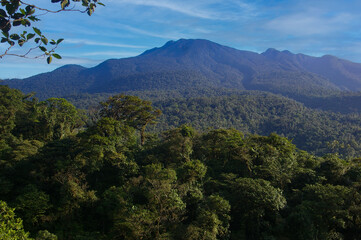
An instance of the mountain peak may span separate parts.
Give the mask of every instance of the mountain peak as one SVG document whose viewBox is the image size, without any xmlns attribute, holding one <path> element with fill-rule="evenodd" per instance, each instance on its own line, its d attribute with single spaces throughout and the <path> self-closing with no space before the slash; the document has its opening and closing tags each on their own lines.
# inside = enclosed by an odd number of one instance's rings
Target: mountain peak
<svg viewBox="0 0 361 240">
<path fill-rule="evenodd" d="M 64 65 L 56 69 L 56 70 L 71 69 L 86 69 L 86 68 L 80 65 L 74 64 L 66 64 L 68 65 Z"/>
<path fill-rule="evenodd" d="M 281 52 L 274 48 L 269 48 L 264 52 L 262 53 L 265 54 L 269 54 L 276 53 L 277 53 Z"/>
<path fill-rule="evenodd" d="M 166 43 L 161 47 L 148 50 L 141 54 L 141 56 L 149 56 L 149 55 L 153 56 L 157 55 L 158 56 L 164 55 L 171 56 L 179 56 L 191 52 L 195 53 L 206 49 L 213 50 L 217 48 L 222 48 L 223 46 L 208 40 L 202 39 L 180 39 L 176 41 L 171 40 Z"/>
<path fill-rule="evenodd" d="M 270 57 L 275 57 L 281 55 L 293 55 L 293 53 L 287 50 L 280 51 L 276 49 L 272 48 L 267 49 L 265 52 L 262 53 L 263 56 Z"/>
<path fill-rule="evenodd" d="M 218 44 L 208 40 L 204 39 L 183 39 L 183 38 L 176 41 L 172 41 L 174 40 L 169 41 L 162 47 L 160 48 L 175 46 L 179 47 L 184 46 L 191 46 L 193 45 L 200 46 L 215 45 L 222 46 Z"/>
</svg>

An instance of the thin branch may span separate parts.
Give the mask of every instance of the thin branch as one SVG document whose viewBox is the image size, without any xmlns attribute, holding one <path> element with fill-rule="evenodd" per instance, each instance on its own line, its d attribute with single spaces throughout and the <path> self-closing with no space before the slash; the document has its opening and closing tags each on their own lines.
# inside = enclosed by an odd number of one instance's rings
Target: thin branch
<svg viewBox="0 0 361 240">
<path fill-rule="evenodd" d="M 2 58 L 6 55 L 10 55 L 8 54 L 9 50 L 15 45 L 10 45 L 6 51 L 5 50 L 4 54 L 0 55 L 0 58 Z"/>
<path fill-rule="evenodd" d="M 32 48 L 30 48 L 25 54 L 21 54 L 9 53 L 7 52 L 14 46 L 11 46 L 6 50 L 4 54 L 0 55 L 0 58 L 2 58 L 6 55 L 7 56 L 13 56 L 20 57 L 28 59 L 37 59 L 42 57 L 46 57 L 47 55 L 45 53 L 37 56 L 31 57 L 28 56 L 31 52 L 39 48 L 40 45 L 37 46 Z M 57 45 L 54 47 L 48 52 L 49 54 L 55 51 L 55 49 L 59 46 Z"/>
<path fill-rule="evenodd" d="M 8 6 L 8 4 L 13 5 L 18 7 L 21 5 L 30 6 L 34 11 L 27 10 L 26 16 L 22 8 L 17 8 L 15 13 L 18 13 L 20 11 L 25 15 L 18 19 L 11 19 L 16 17 L 11 14 L 10 15 L 1 17 L 7 21 L 0 29 L 4 35 L 10 45 L 3 54 L 0 54 L 0 59 L 2 59 L 5 55 L 14 56 L 25 58 L 31 58 L 34 59 L 42 57 L 50 56 L 58 46 L 58 44 L 49 51 L 45 49 L 44 54 L 37 56 L 29 57 L 29 54 L 36 49 L 41 48 L 39 49 L 44 50 L 41 46 L 44 46 L 40 43 L 38 46 L 31 48 L 24 54 L 9 53 L 10 50 L 15 46 L 15 42 L 14 42 L 9 39 L 15 39 L 19 35 L 14 33 L 12 37 L 8 31 L 5 30 L 15 24 L 17 26 L 15 23 L 27 20 L 30 23 L 22 23 L 23 27 L 28 27 L 31 25 L 29 20 L 36 21 L 41 19 L 36 19 L 36 17 L 45 15 L 49 13 L 56 13 L 68 11 L 69 12 L 75 12 L 86 13 L 87 11 L 90 16 L 96 5 L 97 0 L 94 0 L 94 4 L 90 4 L 91 8 L 88 6 L 83 6 L 86 10 L 75 9 L 77 6 L 75 2 L 69 0 L 69 4 L 66 6 L 61 5 L 62 8 L 58 10 L 52 10 L 45 8 L 40 7 L 26 2 L 27 1 L 20 0 L 12 1 L 0 0 L 0 2 Z M 24 31 L 23 35 L 19 34 L 22 38 L 18 43 L 20 47 L 29 40 L 24 36 L 27 31 Z M 35 14 L 35 10 L 37 10 L 41 13 Z M 34 27 L 34 31 L 40 35 L 40 32 L 39 34 Z M 39 36 L 46 39 L 43 35 Z M 35 19 L 29 18 L 31 17 L 35 17 Z M 38 43 L 40 41 L 34 41 Z"/>
<path fill-rule="evenodd" d="M 47 12 L 46 13 L 39 15 L 33 15 L 35 16 L 39 16 L 49 13 L 58 13 L 64 11 L 72 11 L 84 13 L 86 12 L 86 10 L 82 10 L 84 11 L 78 9 L 74 9 L 75 7 L 75 5 L 71 7 L 73 8 L 67 9 L 63 8 L 65 9 L 53 10 L 51 10 L 44 8 L 39 7 L 35 5 L 24 2 L 21 0 L 20 1 L 21 3 L 28 6 L 32 6 L 32 7 L 41 11 Z"/>
</svg>

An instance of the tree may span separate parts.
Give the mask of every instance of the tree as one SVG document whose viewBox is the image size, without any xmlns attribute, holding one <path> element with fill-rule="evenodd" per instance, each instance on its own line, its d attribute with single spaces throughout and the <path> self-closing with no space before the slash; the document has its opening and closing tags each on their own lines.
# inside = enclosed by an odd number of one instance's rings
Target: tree
<svg viewBox="0 0 361 240">
<path fill-rule="evenodd" d="M 112 118 L 121 122 L 125 125 L 130 126 L 140 131 L 141 141 L 142 146 L 145 142 L 145 131 L 148 124 L 155 124 L 155 119 L 161 115 L 161 111 L 157 109 L 158 110 L 153 110 L 152 106 L 150 101 L 143 100 L 135 96 L 127 96 L 121 94 L 109 98 L 106 102 L 102 102 L 101 105 L 102 107 L 99 113 L 101 117 L 107 117 Z"/>
<path fill-rule="evenodd" d="M 229 239 L 229 224 L 230 218 L 229 214 L 231 209 L 231 207 L 228 201 L 217 195 L 211 195 L 203 201 L 198 211 L 196 220 L 189 225 L 183 239 L 192 240 L 200 239 L 205 240 Z"/>
<path fill-rule="evenodd" d="M 246 239 L 263 239 L 263 236 L 268 235 L 268 232 L 271 228 L 271 226 L 275 220 L 270 221 L 270 218 L 276 218 L 279 213 L 279 210 L 283 209 L 286 205 L 286 199 L 283 195 L 281 189 L 273 187 L 270 182 L 262 179 L 240 178 L 234 179 L 232 175 L 228 175 L 226 183 L 229 187 L 228 191 L 230 202 L 232 206 L 232 220 L 234 225 L 239 229 L 245 229 L 245 233 Z"/>
<path fill-rule="evenodd" d="M 183 125 L 178 128 L 170 130 L 164 133 L 164 143 L 161 148 L 160 152 L 164 155 L 165 164 L 172 164 L 179 165 L 185 162 L 190 160 L 193 149 L 193 139 L 195 135 L 195 131 L 191 126 Z"/>
<path fill-rule="evenodd" d="M 56 3 L 60 5 L 58 10 L 51 10 L 32 2 L 20 0 L 1 0 L 0 17 L 0 28 L 2 33 L 1 44 L 6 45 L 6 50 L 0 54 L 0 59 L 7 55 L 28 58 L 38 58 L 47 56 L 47 62 L 50 63 L 53 57 L 61 60 L 61 56 L 55 53 L 55 50 L 64 39 L 53 40 L 55 39 L 48 40 L 46 36 L 42 34 L 41 30 L 33 26 L 37 22 L 41 20 L 39 17 L 48 13 L 59 13 L 65 11 L 78 11 L 84 13 L 86 12 L 90 17 L 98 5 L 104 5 L 97 0 L 51 0 L 51 3 Z M 28 50 L 25 50 L 23 54 L 17 54 L 10 51 L 16 46 L 22 48 L 25 43 L 29 43 L 32 42 Z M 34 56 L 29 56 L 35 49 L 40 49 L 42 53 Z M 81 9 L 76 8 L 79 4 L 77 3 L 81 3 Z"/>
<path fill-rule="evenodd" d="M 34 139 L 44 141 L 62 139 L 77 132 L 78 129 L 84 125 L 80 112 L 70 103 L 64 99 L 60 98 L 51 98 L 45 101 L 39 102 L 35 99 L 30 99 L 33 101 L 23 101 L 24 103 L 23 109 L 19 109 L 16 115 L 16 127 L 13 129 L 12 134 L 17 137 L 21 136 L 25 139 Z"/>
<path fill-rule="evenodd" d="M 23 103 L 26 98 L 22 92 L 18 90 L 12 89 L 6 86 L 0 86 L 0 113 L 1 111 L 0 120 L 0 139 L 6 137 L 4 136 L 8 136 L 15 126 L 15 123 L 16 113 L 24 108 L 24 103 Z"/>
<path fill-rule="evenodd" d="M 143 167 L 144 175 L 134 179 L 127 185 L 123 185 L 127 192 L 117 191 L 118 198 L 124 207 L 126 207 L 125 212 L 119 206 L 115 208 L 120 214 L 116 219 L 112 231 L 113 239 L 172 239 L 171 235 L 177 231 L 177 227 L 181 220 L 185 210 L 185 205 L 178 193 L 177 188 L 177 179 L 176 172 L 172 169 L 163 167 L 159 164 L 151 164 Z M 127 204 L 124 201 L 124 196 L 130 200 Z"/>
<path fill-rule="evenodd" d="M 15 201 L 17 213 L 19 213 L 22 218 L 24 222 L 25 227 L 30 226 L 34 226 L 39 224 L 42 222 L 46 215 L 47 210 L 52 206 L 49 203 L 50 199 L 49 195 L 41 191 L 34 185 L 29 184 L 21 190 L 21 194 L 17 197 Z"/>
<path fill-rule="evenodd" d="M 292 239 L 343 239 L 341 234 L 345 233 L 350 235 L 353 233 L 347 227 L 347 223 L 353 219 L 353 217 L 350 213 L 349 208 L 355 199 L 355 192 L 350 188 L 344 186 L 336 185 L 336 186 L 328 184 L 324 185 L 318 184 L 308 185 L 302 189 L 303 193 L 301 204 L 296 206 L 292 211 L 287 220 L 288 230 L 292 236 Z M 358 239 L 350 236 L 350 238 L 344 238 L 347 239 Z M 359 215 L 358 211 L 355 217 Z M 359 205 L 359 201 L 355 206 Z"/>
<path fill-rule="evenodd" d="M 4 201 L 0 201 L 0 239 L 4 239 L 23 240 L 30 240 L 32 239 L 28 237 L 29 234 L 24 231 L 22 221 L 20 218 L 16 218 L 15 216 L 14 209 L 8 207 L 6 203 Z"/>
</svg>

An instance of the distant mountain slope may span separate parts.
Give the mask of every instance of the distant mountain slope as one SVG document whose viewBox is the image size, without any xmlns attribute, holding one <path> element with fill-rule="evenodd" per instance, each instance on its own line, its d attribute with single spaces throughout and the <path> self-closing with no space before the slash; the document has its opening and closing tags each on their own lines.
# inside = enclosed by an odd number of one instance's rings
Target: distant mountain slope
<svg viewBox="0 0 361 240">
<path fill-rule="evenodd" d="M 127 91 L 160 90 L 167 90 L 209 87 L 218 87 L 245 90 L 260 90 L 278 93 L 288 96 L 311 96 L 326 95 L 333 91 L 348 90 L 354 91 L 361 90 L 361 64 L 354 63 L 331 56 L 317 57 L 312 57 L 301 54 L 293 54 L 287 51 L 282 52 L 272 49 L 260 54 L 252 52 L 239 50 L 217 44 L 207 40 L 191 40 L 181 39 L 177 41 L 170 41 L 160 48 L 151 49 L 138 56 L 124 59 L 110 59 L 92 68 L 85 68 L 75 65 L 66 65 L 54 71 L 34 76 L 21 80 L 7 80 L 0 83 L 29 92 L 34 91 L 38 93 L 38 97 L 43 98 L 84 93 L 111 93 Z"/>
<path fill-rule="evenodd" d="M 79 77 L 79 73 L 87 69 L 87 68 L 77 65 L 65 65 L 51 72 L 39 74 L 25 79 L 7 80 L 0 82 L 0 84 L 7 85 L 10 87 L 19 89 L 26 93 L 32 92 L 36 92 L 38 97 L 43 99 L 45 98 L 62 96 L 65 94 L 76 94 L 80 92 L 86 88 L 86 82 L 81 80 Z"/>
<path fill-rule="evenodd" d="M 351 91 L 360 90 L 361 78 L 361 64 L 352 62 L 335 57 L 330 55 L 326 55 L 321 57 L 315 57 L 309 56 L 302 54 L 293 54 L 288 51 L 283 51 L 281 52 L 274 49 L 268 49 L 267 51 L 261 54 L 268 58 L 278 62 L 284 66 L 289 68 L 285 70 L 301 70 L 317 74 L 327 79 L 332 83 L 342 89 Z"/>
</svg>

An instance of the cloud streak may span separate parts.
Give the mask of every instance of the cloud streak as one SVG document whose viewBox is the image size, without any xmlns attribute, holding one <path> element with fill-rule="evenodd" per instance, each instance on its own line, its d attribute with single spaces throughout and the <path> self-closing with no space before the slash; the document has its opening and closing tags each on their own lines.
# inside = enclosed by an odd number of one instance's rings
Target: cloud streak
<svg viewBox="0 0 361 240">
<path fill-rule="evenodd" d="M 128 25 L 120 24 L 119 26 L 125 30 L 138 34 L 154 37 L 164 39 L 171 40 L 178 39 L 181 37 L 186 38 L 189 37 L 184 34 L 168 32 L 166 33 L 158 33 L 149 31 L 134 27 Z"/>
<path fill-rule="evenodd" d="M 94 52 L 91 52 L 80 54 L 82 56 L 90 56 L 88 57 L 95 56 L 99 56 L 122 57 L 131 57 L 136 56 L 142 53 L 140 52 L 126 52 L 108 51 L 98 51 Z"/>
<path fill-rule="evenodd" d="M 112 47 L 125 48 L 144 49 L 148 48 L 147 46 L 137 45 L 122 44 L 106 42 L 97 41 L 93 41 L 81 39 L 67 39 L 63 42 L 66 43 L 84 45 L 90 45 L 99 46 Z"/>
<path fill-rule="evenodd" d="M 195 4 L 195 1 L 183 1 L 179 2 L 175 1 L 159 0 L 116 0 L 116 4 L 127 4 L 160 8 L 183 14 L 188 16 L 205 19 L 220 20 L 228 19 L 228 17 L 221 14 L 217 11 L 211 10 L 205 8 L 204 4 Z M 203 1 L 198 1 L 201 3 Z"/>
<path fill-rule="evenodd" d="M 314 13 L 302 14 L 297 13 L 297 14 L 283 16 L 276 18 L 272 20 L 266 24 L 266 28 L 280 32 L 284 34 L 290 34 L 296 36 L 319 35 L 328 34 L 340 31 L 347 27 L 347 23 L 351 22 L 354 19 L 352 15 L 346 13 L 331 17 L 316 15 Z"/>
</svg>

